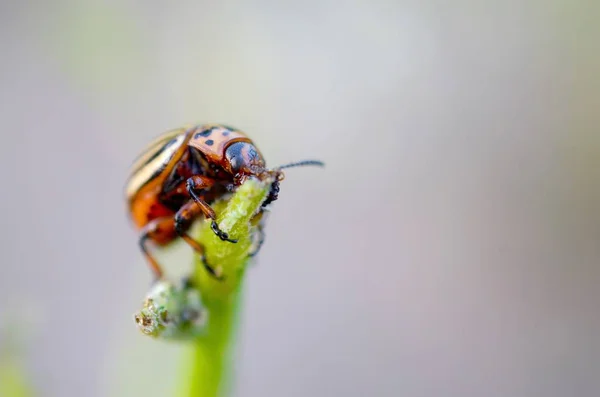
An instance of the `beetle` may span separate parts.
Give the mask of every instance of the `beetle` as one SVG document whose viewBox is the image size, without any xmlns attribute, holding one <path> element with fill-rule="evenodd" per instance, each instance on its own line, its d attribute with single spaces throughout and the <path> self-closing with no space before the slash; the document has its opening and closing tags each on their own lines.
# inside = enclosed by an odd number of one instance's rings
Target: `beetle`
<svg viewBox="0 0 600 397">
<path fill-rule="evenodd" d="M 311 165 L 323 166 L 322 161 L 308 160 L 268 169 L 263 156 L 248 136 L 240 130 L 220 124 L 207 124 L 184 127 L 167 131 L 153 140 L 135 160 L 125 187 L 125 194 L 130 217 L 139 231 L 139 246 L 149 265 L 156 280 L 162 279 L 163 270 L 149 250 L 149 241 L 159 246 L 166 246 L 179 237 L 203 257 L 204 246 L 187 233 L 194 220 L 202 215 L 211 221 L 211 229 L 221 240 L 233 243 L 238 242 L 221 230 L 216 221 L 216 215 L 210 203 L 234 190 L 250 177 L 273 179 L 270 191 L 259 212 L 258 217 L 267 206 L 278 198 L 279 183 L 283 178 L 282 169 L 298 166 Z M 213 267 L 203 261 L 208 272 L 216 278 L 220 278 Z M 261 233 L 258 249 L 263 240 Z"/>
</svg>

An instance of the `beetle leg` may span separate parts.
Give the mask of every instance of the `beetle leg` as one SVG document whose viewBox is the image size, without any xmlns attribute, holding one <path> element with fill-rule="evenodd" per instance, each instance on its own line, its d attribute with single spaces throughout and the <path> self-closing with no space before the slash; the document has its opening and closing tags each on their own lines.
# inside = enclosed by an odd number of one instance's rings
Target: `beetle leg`
<svg viewBox="0 0 600 397">
<path fill-rule="evenodd" d="M 166 241 L 169 237 L 175 235 L 175 225 L 172 217 L 163 217 L 152 220 L 141 230 L 139 241 L 139 246 L 147 261 L 153 273 L 155 281 L 161 279 L 163 275 L 162 269 L 156 260 L 150 252 L 147 245 L 148 240 Z"/>
<path fill-rule="evenodd" d="M 192 176 L 186 180 L 186 189 L 190 196 L 199 207 L 204 215 L 212 220 L 211 227 L 213 231 L 221 240 L 233 243 L 237 243 L 237 239 L 230 239 L 228 234 L 220 229 L 216 221 L 216 216 L 214 210 L 203 200 L 199 197 L 199 193 L 211 187 L 214 183 L 212 179 L 200 176 Z"/>
<path fill-rule="evenodd" d="M 212 230 L 221 240 L 226 241 L 233 243 L 237 243 L 239 241 L 236 239 L 230 239 L 228 233 L 222 231 L 219 227 L 215 219 L 214 221 L 214 218 L 211 222 L 211 228 Z"/>
<path fill-rule="evenodd" d="M 200 255 L 203 265 L 208 272 L 218 280 L 223 280 L 224 276 L 215 268 L 208 264 L 206 259 L 204 246 L 199 242 L 190 236 L 187 232 L 194 220 L 202 213 L 201 208 L 196 205 L 195 201 L 191 200 L 179 209 L 174 218 L 174 228 L 177 234 L 195 251 Z"/>
</svg>

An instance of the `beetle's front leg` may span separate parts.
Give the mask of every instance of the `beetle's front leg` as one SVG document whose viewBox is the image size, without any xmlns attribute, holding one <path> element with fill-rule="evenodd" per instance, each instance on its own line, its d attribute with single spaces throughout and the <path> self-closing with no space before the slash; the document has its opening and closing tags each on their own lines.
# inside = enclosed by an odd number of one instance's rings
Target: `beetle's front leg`
<svg viewBox="0 0 600 397">
<path fill-rule="evenodd" d="M 212 220 L 211 227 L 213 231 L 221 240 L 233 243 L 237 243 L 238 239 L 230 239 L 228 234 L 220 229 L 216 221 L 216 215 L 213 209 L 203 200 L 199 197 L 199 193 L 210 188 L 215 183 L 212 179 L 201 176 L 192 176 L 186 180 L 186 188 L 189 195 L 200 208 L 204 215 Z"/>
<path fill-rule="evenodd" d="M 201 212 L 199 208 L 193 200 L 190 200 L 179 209 L 174 218 L 174 226 L 177 234 L 200 255 L 202 263 L 209 273 L 219 280 L 223 280 L 224 277 L 218 269 L 208 264 L 205 255 L 205 250 L 202 244 L 191 237 L 187 232 L 194 220 L 199 216 Z"/>
</svg>

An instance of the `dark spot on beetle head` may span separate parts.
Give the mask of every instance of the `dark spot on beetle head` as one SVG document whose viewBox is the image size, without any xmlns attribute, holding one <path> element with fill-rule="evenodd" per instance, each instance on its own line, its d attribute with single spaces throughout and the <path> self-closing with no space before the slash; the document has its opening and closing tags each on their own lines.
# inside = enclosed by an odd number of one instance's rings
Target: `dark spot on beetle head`
<svg viewBox="0 0 600 397">
<path fill-rule="evenodd" d="M 214 141 L 210 139 L 208 140 L 206 140 L 205 143 L 206 145 L 211 146 L 214 144 Z"/>
<path fill-rule="evenodd" d="M 194 136 L 195 139 L 199 139 L 201 137 L 207 137 L 211 135 L 213 130 L 213 128 L 212 127 L 197 133 Z"/>
<path fill-rule="evenodd" d="M 230 135 L 230 131 L 223 131 L 222 134 L 222 136 L 226 136 Z"/>
</svg>

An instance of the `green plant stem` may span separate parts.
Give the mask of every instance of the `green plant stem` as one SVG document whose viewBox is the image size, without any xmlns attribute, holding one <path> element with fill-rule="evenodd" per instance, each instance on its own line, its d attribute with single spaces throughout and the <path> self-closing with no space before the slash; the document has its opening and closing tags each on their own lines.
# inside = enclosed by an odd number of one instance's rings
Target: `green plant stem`
<svg viewBox="0 0 600 397">
<path fill-rule="evenodd" d="M 235 322 L 238 304 L 233 301 L 220 307 L 212 307 L 210 318 L 207 331 L 207 335 L 193 342 L 186 354 L 186 366 L 188 370 L 184 383 L 184 392 L 180 395 L 192 397 L 210 397 L 227 395 L 233 364 L 231 352 L 235 336 Z"/>
<path fill-rule="evenodd" d="M 218 215 L 217 220 L 220 228 L 239 241 L 235 243 L 225 242 L 216 237 L 210 227 L 210 222 L 204 222 L 196 238 L 204 244 L 207 262 L 226 278 L 217 280 L 207 272 L 200 258 L 195 258 L 195 269 L 192 279 L 201 292 L 203 301 L 208 311 L 208 321 L 206 333 L 193 341 L 187 353 L 179 397 L 214 397 L 227 395 L 233 364 L 232 353 L 237 326 L 236 322 L 239 307 L 241 303 L 241 291 L 244 272 L 256 228 L 252 220 L 267 196 L 271 181 L 261 181 L 250 179 L 240 186 L 229 201 L 215 204 L 214 207 Z"/>
</svg>

